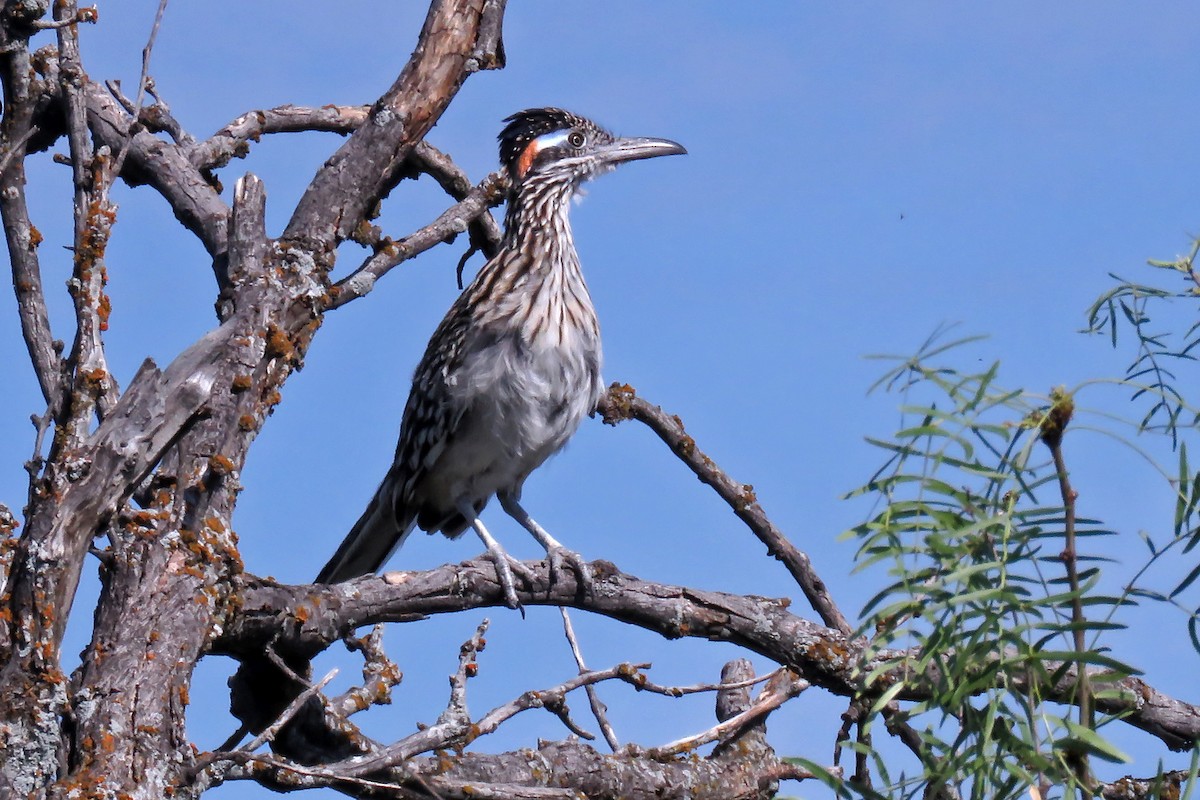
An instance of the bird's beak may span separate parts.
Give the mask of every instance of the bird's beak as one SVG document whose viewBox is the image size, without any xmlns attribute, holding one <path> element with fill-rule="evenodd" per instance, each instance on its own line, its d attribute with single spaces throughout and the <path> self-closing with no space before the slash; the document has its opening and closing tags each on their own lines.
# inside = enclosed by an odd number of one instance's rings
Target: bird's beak
<svg viewBox="0 0 1200 800">
<path fill-rule="evenodd" d="M 620 138 L 600 149 L 597 154 L 607 163 L 613 165 L 630 161 L 687 153 L 686 149 L 676 142 L 665 139 L 637 137 L 639 138 Z"/>
</svg>

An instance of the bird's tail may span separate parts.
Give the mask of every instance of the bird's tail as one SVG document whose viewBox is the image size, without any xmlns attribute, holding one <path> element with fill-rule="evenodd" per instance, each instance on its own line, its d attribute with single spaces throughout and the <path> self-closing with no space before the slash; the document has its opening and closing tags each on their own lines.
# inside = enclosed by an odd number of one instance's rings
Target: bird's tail
<svg viewBox="0 0 1200 800">
<path fill-rule="evenodd" d="M 414 514 L 396 506 L 393 499 L 395 486 L 393 477 L 390 473 L 382 483 L 360 518 L 354 525 L 333 556 L 316 577 L 315 582 L 325 584 L 338 583 L 377 571 L 400 546 L 414 527 Z"/>
</svg>

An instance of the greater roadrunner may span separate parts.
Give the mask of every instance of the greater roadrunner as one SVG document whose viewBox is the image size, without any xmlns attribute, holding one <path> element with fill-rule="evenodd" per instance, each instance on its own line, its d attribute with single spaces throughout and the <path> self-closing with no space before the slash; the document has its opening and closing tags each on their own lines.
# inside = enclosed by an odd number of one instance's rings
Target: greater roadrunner
<svg viewBox="0 0 1200 800">
<path fill-rule="evenodd" d="M 522 486 L 529 474 L 563 446 L 595 406 L 601 391 L 601 345 L 596 317 L 575 249 L 568 217 L 570 202 L 583 183 L 623 162 L 687 152 L 680 144 L 660 138 L 617 138 L 590 121 L 557 108 L 524 110 L 508 118 L 499 138 L 500 159 L 512 178 L 501 251 L 485 264 L 436 329 L 415 372 L 403 419 L 394 462 L 367 508 L 316 580 L 331 584 L 378 570 L 415 527 L 457 538 L 470 526 L 478 534 L 495 564 L 508 606 L 519 607 L 511 570 L 525 571 L 520 563 L 509 557 L 477 517 L 492 495 L 546 550 L 553 581 L 567 563 L 587 588 L 591 578 L 583 558 L 560 545 L 519 504 Z"/>
</svg>

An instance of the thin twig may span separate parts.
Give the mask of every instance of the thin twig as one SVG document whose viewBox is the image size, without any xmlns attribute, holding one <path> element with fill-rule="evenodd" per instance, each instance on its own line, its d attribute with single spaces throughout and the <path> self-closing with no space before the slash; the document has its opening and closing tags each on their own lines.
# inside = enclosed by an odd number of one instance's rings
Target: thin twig
<svg viewBox="0 0 1200 800">
<path fill-rule="evenodd" d="M 261 780 L 263 777 L 254 765 L 273 771 L 286 772 L 313 779 L 309 786 L 313 788 L 338 785 L 345 785 L 383 791 L 386 796 L 410 796 L 408 792 L 401 793 L 401 788 L 394 784 L 340 773 L 328 767 L 309 767 L 277 756 L 236 751 L 222 754 L 222 759 L 229 762 L 253 765 L 243 774 L 230 770 L 220 778 L 224 780 Z"/>
<path fill-rule="evenodd" d="M 620 746 L 619 741 L 607 717 L 607 707 L 600 699 L 593 685 L 589 684 L 585 688 L 591 708 L 606 742 L 612 751 L 616 752 Z M 574 632 L 568 611 L 565 607 L 559 607 L 560 612 L 563 622 L 564 632 L 574 657 L 580 674 L 588 671 Z"/>
<path fill-rule="evenodd" d="M 641 674 L 639 670 L 649 668 L 649 663 L 630 664 L 624 663 L 604 670 L 595 670 L 583 673 L 556 686 L 549 689 L 530 691 L 511 701 L 493 709 L 483 716 L 474 726 L 481 734 L 493 732 L 501 724 L 517 714 L 533 708 L 547 707 L 547 701 L 557 702 L 569 692 L 582 687 L 609 680 L 621 680 L 639 687 Z"/>
<path fill-rule="evenodd" d="M 585 738 L 593 738 L 570 721 L 564 698 L 569 692 L 587 685 L 609 680 L 621 680 L 637 686 L 640 669 L 647 668 L 649 664 L 621 664 L 607 669 L 584 673 L 548 689 L 527 691 L 513 700 L 496 707 L 472 724 L 467 714 L 463 690 L 467 673 L 462 668 L 465 662 L 460 662 L 460 670 L 451 680 L 451 701 L 437 723 L 397 742 L 368 757 L 361 756 L 338 763 L 329 765 L 329 769 L 352 775 L 365 775 L 396 766 L 421 753 L 462 745 L 495 731 L 506 721 L 527 710 L 541 708 L 557 715 L 572 732 Z M 471 642 L 463 647 L 472 665 L 476 649 Z"/>
<path fill-rule="evenodd" d="M 354 687 L 336 698 L 330 699 L 329 705 L 335 713 L 345 718 L 375 705 L 391 703 L 391 689 L 402 681 L 403 674 L 397 666 L 387 655 L 382 643 L 383 625 L 379 623 L 366 637 L 347 637 L 344 641 L 348 649 L 362 652 L 364 660 L 362 672 L 364 681 L 362 685 Z"/>
<path fill-rule="evenodd" d="M 747 688 L 770 680 L 786 668 L 780 667 L 766 674 L 749 679 L 733 682 L 705 683 L 679 687 L 658 685 L 648 680 L 643 681 L 638 688 L 642 690 L 677 698 L 690 694 L 720 691 L 730 689 Z"/>
<path fill-rule="evenodd" d="M 468 679 L 477 673 L 476 655 L 486 647 L 485 633 L 491 622 L 485 618 L 478 626 L 474 635 L 460 647 L 458 668 L 450 678 L 450 697 L 445 709 L 434 724 L 367 756 L 358 756 L 329 766 L 329 770 L 353 776 L 367 775 L 397 766 L 417 754 L 447 747 L 456 742 L 463 741 L 473 732 L 466 701 L 466 688 Z"/>
<path fill-rule="evenodd" d="M 1039 436 L 1051 453 L 1064 511 L 1064 548 L 1060 556 L 1066 571 L 1071 600 L 1071 615 L 1074 651 L 1081 656 L 1086 652 L 1086 618 L 1083 611 L 1076 545 L 1076 507 L 1077 493 L 1072 487 L 1062 448 L 1063 436 L 1074 412 L 1074 399 L 1062 389 L 1056 389 L 1051 392 L 1052 406 L 1041 416 Z M 1095 730 L 1094 713 L 1090 683 L 1085 663 L 1081 661 L 1077 663 L 1079 679 L 1077 686 L 1080 725 L 1089 730 Z M 1079 782 L 1079 797 L 1083 800 L 1091 796 L 1095 781 L 1090 769 L 1088 753 L 1084 750 L 1071 753 L 1071 765 Z"/>
<path fill-rule="evenodd" d="M 98 10 L 96 6 L 92 6 L 78 9 L 73 17 L 50 20 L 36 19 L 31 22 L 31 27 L 38 30 L 54 30 L 81 23 L 90 23 L 95 24 L 98 20 Z"/>
<path fill-rule="evenodd" d="M 653 748 L 650 752 L 656 757 L 672 756 L 692 751 L 707 743 L 727 738 L 744 728 L 760 721 L 773 711 L 808 688 L 810 684 L 793 673 L 776 673 L 773 680 L 763 690 L 748 709 L 719 723 L 708 730 L 675 741 L 658 748 Z"/>
<path fill-rule="evenodd" d="M 112 176 L 119 175 L 130 147 L 139 122 L 140 110 L 144 101 L 149 77 L 150 61 L 153 50 L 166 8 L 168 0 L 160 0 L 156 11 L 155 18 L 147 42 L 142 51 L 142 67 L 138 83 L 138 88 L 134 102 L 134 106 L 125 139 L 121 146 L 113 163 Z"/>
<path fill-rule="evenodd" d="M 767 516 L 758 502 L 752 486 L 734 481 L 710 458 L 698 448 L 694 439 L 688 435 L 679 417 L 670 415 L 639 397 L 631 386 L 614 383 L 601 397 L 597 407 L 605 424 L 614 425 L 626 419 L 635 419 L 647 425 L 703 482 L 712 487 L 734 512 L 767 547 L 768 553 L 783 563 L 801 588 L 812 607 L 827 625 L 847 634 L 851 634 L 852 628 L 830 595 L 827 586 L 816 573 L 807 555 L 788 540 Z"/>
<path fill-rule="evenodd" d="M 467 197 L 448 209 L 432 222 L 399 242 L 386 240 L 379 251 L 366 260 L 360 267 L 333 287 L 327 307 L 331 309 L 339 307 L 370 292 L 378 279 L 403 262 L 467 230 L 473 220 L 486 213 L 488 208 L 499 203 L 504 195 L 507 178 L 503 172 L 495 172 L 474 188 Z"/>
<path fill-rule="evenodd" d="M 335 667 L 328 672 L 319 682 L 310 686 L 295 698 L 276 720 L 258 735 L 236 750 L 242 752 L 253 752 L 263 745 L 272 741 L 278 733 L 299 711 L 309 699 L 315 695 L 337 675 L 339 670 Z"/>
</svg>

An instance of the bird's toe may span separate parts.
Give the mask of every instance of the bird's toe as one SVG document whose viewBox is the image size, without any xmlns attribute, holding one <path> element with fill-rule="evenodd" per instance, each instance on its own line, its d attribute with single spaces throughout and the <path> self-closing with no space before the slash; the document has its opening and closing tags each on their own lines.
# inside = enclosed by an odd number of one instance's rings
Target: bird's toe
<svg viewBox="0 0 1200 800">
<path fill-rule="evenodd" d="M 519 570 L 527 570 L 523 564 L 503 553 L 498 557 L 491 557 L 496 567 L 497 578 L 503 590 L 506 606 L 512 609 L 521 611 L 523 617 L 524 610 L 517 596 L 513 568 L 517 566 Z M 527 579 L 526 575 L 522 573 L 522 577 Z"/>
<path fill-rule="evenodd" d="M 547 555 L 550 571 L 550 582 L 552 586 L 556 583 L 565 568 L 570 568 L 576 575 L 580 586 L 584 589 L 585 593 L 590 594 L 592 590 L 592 576 L 590 568 L 586 560 L 579 554 L 564 547 L 559 546 L 547 549 Z"/>
</svg>

